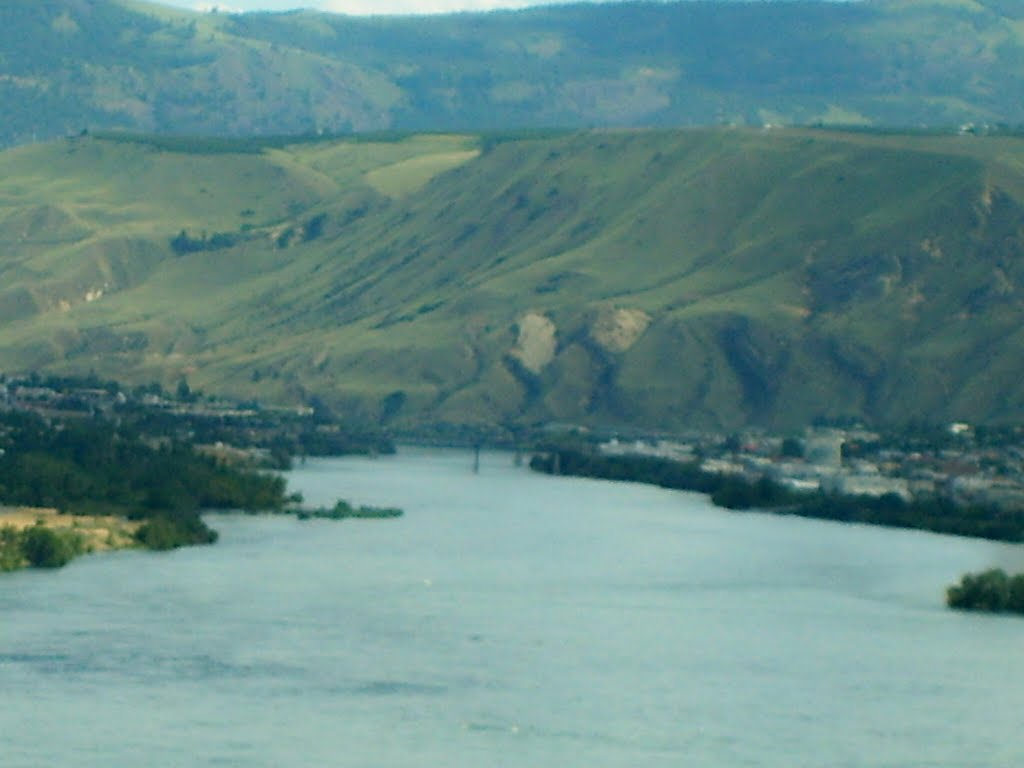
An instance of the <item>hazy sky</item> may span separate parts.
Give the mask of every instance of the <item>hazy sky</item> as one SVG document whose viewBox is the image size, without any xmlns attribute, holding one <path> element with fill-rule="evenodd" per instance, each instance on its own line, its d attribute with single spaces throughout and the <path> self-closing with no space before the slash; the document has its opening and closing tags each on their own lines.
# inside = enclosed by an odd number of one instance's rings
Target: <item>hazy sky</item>
<svg viewBox="0 0 1024 768">
<path fill-rule="evenodd" d="M 398 14 L 431 13 L 466 10 L 491 10 L 501 8 L 518 8 L 536 5 L 552 4 L 557 0 L 225 0 L 221 2 L 214 0 L 155 0 L 163 4 L 202 10 L 215 6 L 225 11 L 286 10 L 303 7 L 349 14 Z"/>
</svg>

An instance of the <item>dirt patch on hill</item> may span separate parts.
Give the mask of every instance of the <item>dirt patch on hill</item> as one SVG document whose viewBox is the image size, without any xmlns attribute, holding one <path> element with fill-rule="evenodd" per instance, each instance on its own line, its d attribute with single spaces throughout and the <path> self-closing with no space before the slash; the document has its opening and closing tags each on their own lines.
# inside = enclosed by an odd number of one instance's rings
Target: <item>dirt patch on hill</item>
<svg viewBox="0 0 1024 768">
<path fill-rule="evenodd" d="M 651 317 L 641 310 L 620 308 L 603 311 L 596 320 L 591 329 L 591 338 L 609 352 L 621 353 L 633 346 L 650 324 Z"/>
<path fill-rule="evenodd" d="M 509 353 L 518 359 L 525 368 L 533 373 L 540 373 L 554 358 L 557 346 L 556 334 L 557 329 L 554 323 L 545 315 L 535 312 L 530 312 L 521 317 L 518 322 L 517 343 Z"/>
</svg>

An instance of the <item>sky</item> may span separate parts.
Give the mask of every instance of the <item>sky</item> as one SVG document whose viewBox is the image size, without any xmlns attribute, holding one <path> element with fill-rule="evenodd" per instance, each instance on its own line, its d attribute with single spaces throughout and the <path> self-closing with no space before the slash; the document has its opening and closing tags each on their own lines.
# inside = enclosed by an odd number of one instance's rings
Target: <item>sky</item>
<svg viewBox="0 0 1024 768">
<path fill-rule="evenodd" d="M 303 7 L 326 11 L 356 15 L 383 14 L 419 14 L 461 11 L 480 11 L 551 4 L 557 0 L 223 0 L 154 0 L 162 4 L 198 10 L 208 10 L 214 5 L 226 12 L 239 12 L 259 10 L 283 11 Z"/>
</svg>

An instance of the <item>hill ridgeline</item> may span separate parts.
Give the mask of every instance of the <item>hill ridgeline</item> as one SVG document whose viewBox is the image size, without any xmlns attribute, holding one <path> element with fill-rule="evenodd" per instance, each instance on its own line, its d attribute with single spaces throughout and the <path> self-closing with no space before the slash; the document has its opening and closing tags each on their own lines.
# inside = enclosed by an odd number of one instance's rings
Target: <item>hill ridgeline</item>
<svg viewBox="0 0 1024 768">
<path fill-rule="evenodd" d="M 1024 417 L 1023 348 L 1024 141 L 1011 136 L 851 133 L 829 131 L 709 129 L 529 134 L 366 136 L 345 140 L 187 140 L 112 134 L 89 135 L 0 153 L 0 371 L 96 372 L 130 382 L 156 381 L 271 401 L 320 402 L 369 422 L 395 426 L 564 422 L 656 428 L 802 425 L 816 418 L 1006 421 Z"/>
</svg>

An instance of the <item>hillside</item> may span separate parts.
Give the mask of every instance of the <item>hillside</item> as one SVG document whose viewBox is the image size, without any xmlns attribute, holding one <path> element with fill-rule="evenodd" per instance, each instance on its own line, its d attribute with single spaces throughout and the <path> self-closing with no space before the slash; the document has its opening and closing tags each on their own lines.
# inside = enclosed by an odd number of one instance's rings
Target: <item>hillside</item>
<svg viewBox="0 0 1024 768">
<path fill-rule="evenodd" d="M 697 2 L 575 5 L 510 12 L 417 18 L 359 18 L 304 12 L 233 15 L 187 13 L 133 0 L 37 0 L 0 3 L 0 147 L 65 136 L 86 128 L 235 136 L 378 130 L 476 130 L 543 127 L 811 124 L 940 125 L 1024 122 L 1024 7 L 1016 0 L 865 0 L 861 2 Z"/>
<path fill-rule="evenodd" d="M 1024 140 L 1012 137 L 706 129 L 674 131 L 608 131 L 550 134 L 380 136 L 306 142 L 185 140 L 95 134 L 0 153 L 0 370 L 74 371 L 173 386 L 185 375 L 193 387 L 245 397 L 308 402 L 314 397 L 359 417 L 394 425 L 564 421 L 657 428 L 798 425 L 819 417 L 861 416 L 873 421 L 944 420 L 999 421 L 1024 418 L 1023 359 Z"/>
</svg>

